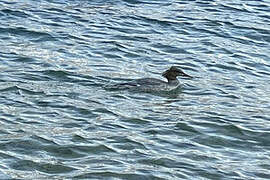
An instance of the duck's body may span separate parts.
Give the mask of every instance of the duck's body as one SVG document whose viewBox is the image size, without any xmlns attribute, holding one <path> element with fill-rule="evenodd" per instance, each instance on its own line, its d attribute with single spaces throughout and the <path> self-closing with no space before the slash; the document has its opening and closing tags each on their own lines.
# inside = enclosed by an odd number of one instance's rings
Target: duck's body
<svg viewBox="0 0 270 180">
<path fill-rule="evenodd" d="M 170 91 L 177 88 L 180 84 L 178 80 L 175 80 L 169 83 L 168 82 L 153 78 L 143 78 L 141 79 L 133 80 L 133 81 L 125 83 L 120 84 L 116 85 L 121 89 L 126 89 L 142 91 L 150 92 L 153 91 Z"/>
<path fill-rule="evenodd" d="M 130 81 L 130 82 L 123 83 L 114 85 L 113 88 L 121 90 L 126 89 L 140 91 L 148 92 L 165 91 L 170 91 L 175 89 L 179 87 L 180 83 L 178 79 L 175 77 L 180 76 L 191 77 L 183 72 L 183 71 L 174 66 L 172 66 L 172 67 L 163 73 L 162 76 L 166 78 L 168 82 L 153 78 L 144 78 Z"/>
</svg>

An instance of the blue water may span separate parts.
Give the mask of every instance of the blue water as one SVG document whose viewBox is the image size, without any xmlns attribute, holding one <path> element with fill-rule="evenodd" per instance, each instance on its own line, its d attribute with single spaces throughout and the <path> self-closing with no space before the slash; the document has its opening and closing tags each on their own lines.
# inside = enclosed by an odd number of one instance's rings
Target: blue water
<svg viewBox="0 0 270 180">
<path fill-rule="evenodd" d="M 0 0 L 0 179 L 176 179 L 270 179 L 270 18 L 270 1 L 266 0 L 210 0 L 157 1 L 139 0 L 88 1 L 84 0 L 23 0 Z M 150 77 L 162 79 L 161 73 L 172 65 L 178 66 L 194 79 L 180 79 L 183 87 L 177 91 L 166 93 L 144 93 L 125 91 L 110 91 L 103 88 L 107 85 L 125 82 L 131 79 Z"/>
</svg>

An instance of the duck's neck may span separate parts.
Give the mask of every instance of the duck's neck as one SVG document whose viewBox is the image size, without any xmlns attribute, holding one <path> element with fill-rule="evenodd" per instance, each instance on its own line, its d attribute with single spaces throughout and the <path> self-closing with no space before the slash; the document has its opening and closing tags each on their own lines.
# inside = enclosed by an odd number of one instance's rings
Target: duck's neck
<svg viewBox="0 0 270 180">
<path fill-rule="evenodd" d="M 174 79 L 166 79 L 168 80 L 168 84 L 171 85 L 178 85 L 179 84 L 179 80 L 176 78 Z"/>
</svg>

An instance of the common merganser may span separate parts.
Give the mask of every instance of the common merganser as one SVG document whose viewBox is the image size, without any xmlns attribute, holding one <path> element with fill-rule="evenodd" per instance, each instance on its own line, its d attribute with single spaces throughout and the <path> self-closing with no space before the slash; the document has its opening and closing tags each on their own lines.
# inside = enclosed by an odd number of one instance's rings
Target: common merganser
<svg viewBox="0 0 270 180">
<path fill-rule="evenodd" d="M 129 82 L 124 83 L 116 84 L 110 87 L 109 89 L 121 90 L 126 89 L 138 91 L 149 92 L 166 91 L 170 91 L 175 89 L 179 87 L 180 83 L 178 79 L 177 80 L 177 76 L 181 76 L 191 78 L 193 78 L 182 71 L 182 70 L 174 66 L 171 67 L 171 68 L 162 73 L 162 76 L 166 78 L 167 80 L 167 82 L 165 81 L 153 78 L 145 78 L 133 80 Z"/>
</svg>

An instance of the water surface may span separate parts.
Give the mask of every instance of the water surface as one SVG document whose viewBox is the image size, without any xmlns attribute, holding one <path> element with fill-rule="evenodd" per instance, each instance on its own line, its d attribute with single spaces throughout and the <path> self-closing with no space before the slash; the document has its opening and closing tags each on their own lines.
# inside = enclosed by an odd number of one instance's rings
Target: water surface
<svg viewBox="0 0 270 180">
<path fill-rule="evenodd" d="M 270 87 L 269 83 L 270 73 L 270 20 L 270 4 L 268 0 L 204 1 L 156 1 L 136 0 L 92 1 L 48 0 L 34 1 L 30 0 L 18 1 L 0 0 L 0 172 L 0 179 L 164 179 L 270 179 L 270 124 Z M 136 93 L 128 91 L 109 91 L 103 88 L 105 85 L 124 82 L 131 79 L 146 77 L 163 78 L 159 75 L 172 65 L 179 66 L 188 74 L 193 75 L 193 79 L 181 80 L 183 87 L 177 91 L 166 93 Z"/>
</svg>

